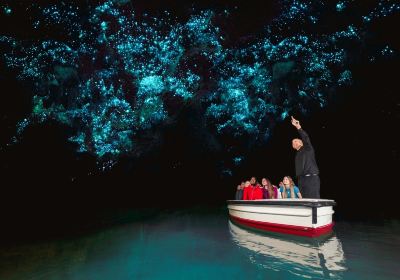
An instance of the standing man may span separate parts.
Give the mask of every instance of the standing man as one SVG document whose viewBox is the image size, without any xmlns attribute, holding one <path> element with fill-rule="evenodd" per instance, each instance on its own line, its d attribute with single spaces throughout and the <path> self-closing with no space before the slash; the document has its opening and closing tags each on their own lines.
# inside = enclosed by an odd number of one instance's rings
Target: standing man
<svg viewBox="0 0 400 280">
<path fill-rule="evenodd" d="M 320 198 L 320 185 L 319 170 L 316 162 L 314 150 L 311 144 L 310 139 L 308 135 L 301 127 L 299 121 L 293 118 L 292 115 L 291 120 L 292 125 L 297 129 L 300 135 L 301 139 L 296 139 L 298 138 L 292 140 L 292 147 L 296 150 L 295 165 L 295 169 L 299 187 L 304 199 L 305 198 Z"/>
</svg>

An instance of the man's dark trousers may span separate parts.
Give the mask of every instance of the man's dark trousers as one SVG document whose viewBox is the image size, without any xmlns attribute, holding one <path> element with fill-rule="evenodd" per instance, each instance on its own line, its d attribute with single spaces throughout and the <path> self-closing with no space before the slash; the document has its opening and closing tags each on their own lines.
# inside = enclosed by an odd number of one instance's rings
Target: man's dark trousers
<svg viewBox="0 0 400 280">
<path fill-rule="evenodd" d="M 299 176 L 298 179 L 299 188 L 303 198 L 312 198 L 319 199 L 320 197 L 320 179 L 318 175 L 313 175 L 309 176 Z"/>
</svg>

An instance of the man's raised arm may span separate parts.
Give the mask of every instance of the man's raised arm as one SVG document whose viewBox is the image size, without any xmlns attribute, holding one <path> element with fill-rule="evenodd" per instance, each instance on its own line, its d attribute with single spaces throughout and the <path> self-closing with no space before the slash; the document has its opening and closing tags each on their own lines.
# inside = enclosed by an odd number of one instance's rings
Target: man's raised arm
<svg viewBox="0 0 400 280">
<path fill-rule="evenodd" d="M 313 148 L 309 137 L 307 133 L 302 129 L 299 121 L 297 120 L 292 116 L 291 118 L 291 122 L 293 126 L 295 126 L 298 131 L 303 142 L 304 147 L 307 149 L 311 149 Z"/>
</svg>

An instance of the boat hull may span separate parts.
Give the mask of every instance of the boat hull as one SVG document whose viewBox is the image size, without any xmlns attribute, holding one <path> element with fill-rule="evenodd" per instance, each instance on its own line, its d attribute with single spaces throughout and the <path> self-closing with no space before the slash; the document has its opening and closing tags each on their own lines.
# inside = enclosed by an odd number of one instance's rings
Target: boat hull
<svg viewBox="0 0 400 280">
<path fill-rule="evenodd" d="M 235 200 L 228 201 L 228 206 L 230 218 L 234 223 L 250 228 L 258 230 L 275 232 L 310 237 L 317 237 L 331 232 L 334 224 L 332 219 L 334 202 L 333 200 L 309 199 L 281 199 L 279 200 L 255 200 L 251 201 Z"/>
</svg>

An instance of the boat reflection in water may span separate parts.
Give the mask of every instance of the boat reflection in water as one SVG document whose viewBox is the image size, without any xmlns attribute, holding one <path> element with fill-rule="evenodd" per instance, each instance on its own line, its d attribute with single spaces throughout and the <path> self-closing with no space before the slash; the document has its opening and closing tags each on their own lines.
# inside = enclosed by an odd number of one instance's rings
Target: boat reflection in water
<svg viewBox="0 0 400 280">
<path fill-rule="evenodd" d="M 340 276 L 342 272 L 346 270 L 345 265 L 345 259 L 340 240 L 333 234 L 316 239 L 312 239 L 301 237 L 287 236 L 254 232 L 240 227 L 229 221 L 229 228 L 233 241 L 242 248 L 245 248 L 249 258 L 253 262 L 266 268 L 276 271 L 285 271 L 300 276 L 310 278 L 329 278 L 333 279 Z"/>
</svg>

